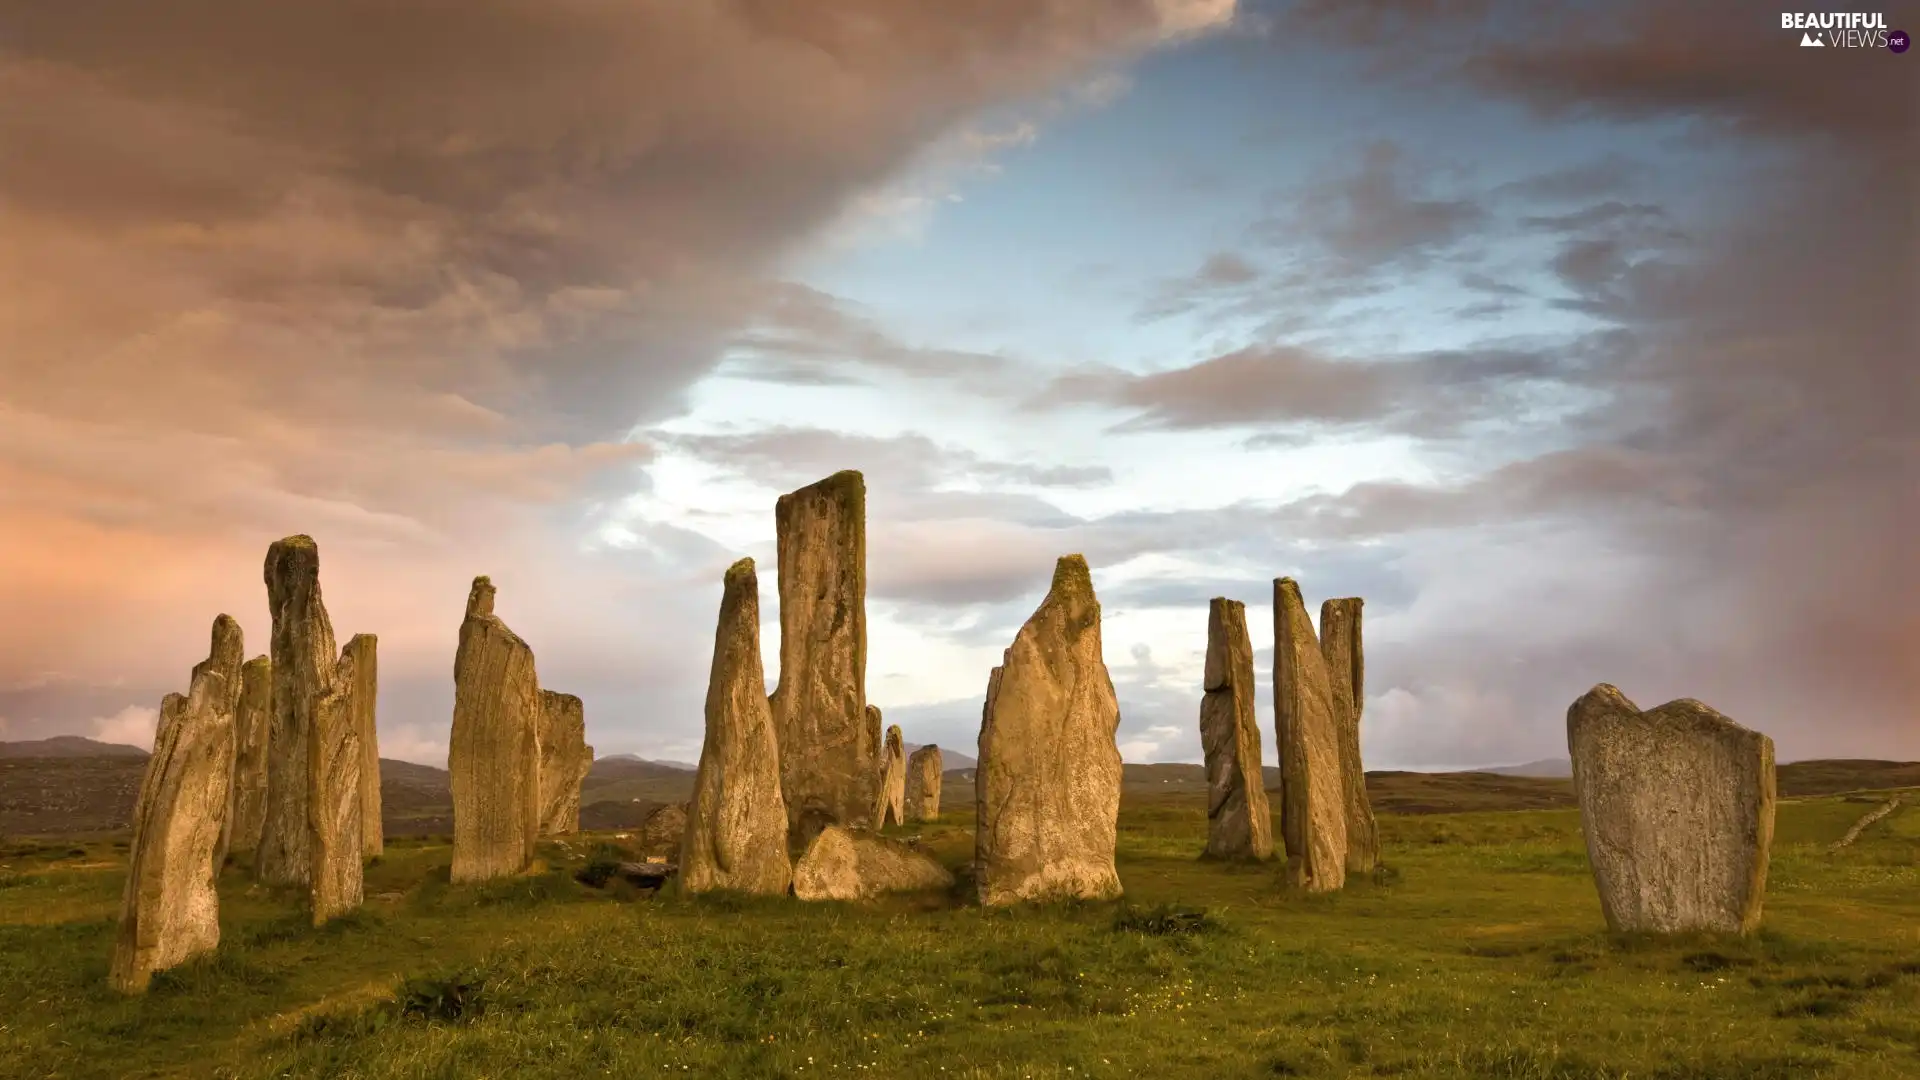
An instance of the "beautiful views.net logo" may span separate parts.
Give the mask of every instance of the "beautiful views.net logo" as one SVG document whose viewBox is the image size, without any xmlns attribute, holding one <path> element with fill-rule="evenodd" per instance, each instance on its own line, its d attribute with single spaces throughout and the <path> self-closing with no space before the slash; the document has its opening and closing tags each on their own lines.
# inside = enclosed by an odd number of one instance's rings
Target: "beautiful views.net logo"
<svg viewBox="0 0 1920 1080">
<path fill-rule="evenodd" d="M 1912 43 L 1906 31 L 1889 29 L 1883 13 L 1845 12 L 1786 12 L 1781 15 L 1781 28 L 1802 31 L 1801 47 L 1884 48 L 1895 53 L 1904 53 Z"/>
</svg>

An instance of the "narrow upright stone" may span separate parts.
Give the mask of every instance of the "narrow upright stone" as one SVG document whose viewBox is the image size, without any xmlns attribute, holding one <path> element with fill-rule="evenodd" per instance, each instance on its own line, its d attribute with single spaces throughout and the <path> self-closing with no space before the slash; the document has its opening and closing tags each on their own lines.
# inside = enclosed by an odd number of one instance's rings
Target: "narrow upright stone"
<svg viewBox="0 0 1920 1080">
<path fill-rule="evenodd" d="M 1104 899 L 1119 895 L 1122 887 L 1113 864 L 1123 765 L 1114 739 L 1120 719 L 1117 699 L 1102 656 L 1099 606 L 1084 557 L 1072 554 L 1058 560 L 1049 594 L 1023 626 L 990 677 L 979 743 L 975 875 L 981 904 L 988 906 L 1064 898 Z"/>
<path fill-rule="evenodd" d="M 353 676 L 349 688 L 349 704 L 361 754 L 358 778 L 361 805 L 362 853 L 369 857 L 382 855 L 384 850 L 381 780 L 376 722 L 378 683 L 377 636 L 373 634 L 357 634 L 344 647 L 342 657 L 343 664 L 351 660 Z"/>
<path fill-rule="evenodd" d="M 456 883 L 474 882 L 521 873 L 532 863 L 540 825 L 539 770 L 541 705 L 533 651 L 494 612 L 495 588 L 486 576 L 474 578 L 459 638 L 454 669 L 455 697 L 449 752 L 450 782 L 454 814 L 454 848 L 450 880 Z"/>
<path fill-rule="evenodd" d="M 223 862 L 226 853 L 254 853 L 259 845 L 266 810 L 268 743 L 272 712 L 271 661 L 263 655 L 246 662 L 241 671 L 242 688 L 235 717 L 235 761 L 230 810 L 220 846 Z"/>
<path fill-rule="evenodd" d="M 1208 835 L 1205 852 L 1211 858 L 1264 860 L 1273 854 L 1270 810 L 1263 779 L 1252 652 L 1243 603 L 1218 597 L 1211 600 L 1200 721 L 1208 784 Z"/>
<path fill-rule="evenodd" d="M 576 695 L 540 690 L 542 725 L 540 738 L 541 754 L 540 782 L 541 800 L 541 830 L 543 834 L 566 834 L 579 832 L 581 787 L 593 763 L 593 748 L 585 743 L 584 704 Z"/>
<path fill-rule="evenodd" d="M 1321 611 L 1320 643 L 1339 731 L 1340 760 L 1347 833 L 1346 871 L 1348 875 L 1371 875 L 1379 863 L 1378 829 L 1368 796 L 1360 740 L 1360 722 L 1364 707 L 1364 663 L 1361 597 L 1324 600 Z"/>
<path fill-rule="evenodd" d="M 1339 890 L 1345 883 L 1347 832 L 1338 725 L 1325 661 L 1297 584 L 1288 577 L 1274 582 L 1275 661 L 1274 688 L 1283 802 L 1282 824 L 1290 881 L 1312 893 Z"/>
<path fill-rule="evenodd" d="M 905 820 L 909 822 L 932 822 L 939 818 L 943 775 L 942 754 L 938 746 L 929 744 L 914 751 L 907 761 L 904 800 Z"/>
<path fill-rule="evenodd" d="M 188 695 L 168 694 L 162 702 L 156 733 L 133 818 L 133 832 L 118 931 L 109 974 L 110 985 L 125 993 L 144 993 L 152 974 L 217 948 L 220 936 L 215 853 L 229 806 L 234 762 L 234 719 L 239 703 L 244 646 L 240 626 L 224 613 L 213 624 L 209 659 L 194 667 Z"/>
<path fill-rule="evenodd" d="M 758 579 L 751 559 L 741 559 L 726 571 L 705 708 L 705 735 L 681 853 L 680 880 L 690 894 L 721 890 L 777 895 L 786 893 L 792 878 L 786 810 L 782 796 L 779 745 L 766 692 L 759 641 Z"/>
<path fill-rule="evenodd" d="M 907 774 L 903 735 L 899 726 L 894 725 L 887 728 L 881 759 L 876 805 L 873 816 L 874 828 L 881 828 L 888 824 L 901 824 L 905 819 L 905 797 Z M 879 711 L 869 705 L 870 710 Z"/>
<path fill-rule="evenodd" d="M 873 823 L 880 748 L 867 718 L 864 680 L 867 639 L 865 611 L 865 486 L 860 472 L 844 471 L 779 498 L 776 506 L 781 676 L 770 705 L 778 738 L 791 844 L 802 844 L 829 823 L 862 828 Z"/>
<path fill-rule="evenodd" d="M 335 665 L 333 683 L 315 704 L 306 759 L 310 774 L 308 786 L 311 802 L 307 817 L 311 914 L 315 927 L 359 907 L 363 898 L 363 848 L 364 844 L 361 727 L 356 696 L 361 690 L 356 666 L 361 651 L 349 646 Z"/>
<path fill-rule="evenodd" d="M 264 575 L 272 621 L 271 639 L 272 719 L 268 738 L 267 805 L 255 866 L 256 877 L 269 884 L 308 884 L 311 863 L 308 847 L 309 771 L 306 759 L 316 703 L 332 685 L 337 646 L 321 595 L 317 546 L 309 536 L 297 535 L 272 543 L 265 562 Z"/>
<path fill-rule="evenodd" d="M 1759 927 L 1775 818 L 1776 790 L 1773 743 L 1767 736 L 1745 728 L 1695 699 L 1678 699 L 1643 713 L 1614 686 L 1599 684 L 1575 702 L 1568 711 L 1568 739 L 1574 786 L 1593 875 L 1609 928 L 1615 932 L 1677 933 L 1696 931 L 1747 934 Z"/>
</svg>

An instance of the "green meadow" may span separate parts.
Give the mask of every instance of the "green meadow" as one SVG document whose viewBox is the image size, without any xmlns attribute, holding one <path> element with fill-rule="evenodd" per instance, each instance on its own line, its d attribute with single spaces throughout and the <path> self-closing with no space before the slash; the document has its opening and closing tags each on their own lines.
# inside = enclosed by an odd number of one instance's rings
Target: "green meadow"
<svg viewBox="0 0 1920 1080">
<path fill-rule="evenodd" d="M 1205 823 L 1197 794 L 1128 795 L 1123 807 L 1118 855 L 1125 902 L 986 911 L 955 896 L 911 896 L 863 906 L 653 894 L 583 885 L 573 875 L 622 843 L 613 833 L 547 845 L 533 874 L 485 886 L 451 887 L 444 841 L 398 840 L 368 870 L 364 911 L 315 931 L 296 897 L 253 886 L 243 866 L 229 866 L 221 883 L 223 939 L 217 954 L 158 976 L 147 997 L 122 999 L 105 986 L 123 875 L 125 840 L 9 842 L 0 848 L 0 1075 L 28 1077 L 211 1077 L 470 1078 L 619 1076 L 1065 1078 L 1188 1077 L 1451 1077 L 1511 1080 L 1890 1080 L 1920 1077 L 1920 811 L 1904 807 L 1840 852 L 1827 847 L 1884 794 L 1782 801 L 1762 933 L 1747 939 L 1636 940 L 1606 934 L 1573 811 L 1558 809 L 1381 816 L 1386 865 L 1376 879 L 1323 898 L 1288 892 L 1272 868 L 1198 861 Z M 971 856 L 970 815 L 906 830 L 958 872 Z"/>
</svg>

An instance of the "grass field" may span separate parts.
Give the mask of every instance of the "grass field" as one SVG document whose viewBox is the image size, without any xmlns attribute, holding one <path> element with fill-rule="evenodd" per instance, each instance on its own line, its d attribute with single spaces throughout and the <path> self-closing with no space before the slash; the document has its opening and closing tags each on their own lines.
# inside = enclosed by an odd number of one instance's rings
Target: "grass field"
<svg viewBox="0 0 1920 1080">
<path fill-rule="evenodd" d="M 1624 941 L 1606 935 L 1571 810 L 1382 816 L 1388 871 L 1337 896 L 1311 898 L 1282 890 L 1272 869 L 1198 862 L 1204 817 L 1193 795 L 1128 795 L 1118 854 L 1128 902 L 987 912 L 946 897 L 913 897 L 867 906 L 643 896 L 576 883 L 596 840 L 548 846 L 539 872 L 488 887 L 450 887 L 446 845 L 402 840 L 368 871 L 366 910 L 318 932 L 307 927 L 295 897 L 262 891 L 235 867 L 223 879 L 223 944 L 215 956 L 158 977 L 148 997 L 122 1000 L 104 986 L 123 873 L 123 841 L 14 843 L 0 856 L 0 1075 L 43 1077 L 573 1077 L 662 1075 L 764 1077 L 1450 1077 L 1576 1080 L 1762 1080 L 1920 1077 L 1920 811 L 1905 807 L 1839 853 L 1826 850 L 1872 804 L 1833 796 L 1782 803 L 1763 933 L 1750 940 Z M 969 822 L 910 829 L 956 869 L 971 855 Z M 1163 916 L 1162 906 L 1208 913 L 1201 925 Z"/>
</svg>

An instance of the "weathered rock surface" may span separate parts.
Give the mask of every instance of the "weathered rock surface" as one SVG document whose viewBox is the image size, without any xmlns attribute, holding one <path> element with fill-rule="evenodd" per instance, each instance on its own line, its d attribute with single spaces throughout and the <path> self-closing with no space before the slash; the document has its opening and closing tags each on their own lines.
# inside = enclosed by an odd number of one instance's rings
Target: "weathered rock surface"
<svg viewBox="0 0 1920 1080">
<path fill-rule="evenodd" d="M 309 773 L 308 849 L 311 914 L 315 927 L 361 906 L 363 897 L 363 853 L 366 831 L 362 819 L 364 803 L 361 704 L 355 698 L 362 690 L 355 664 L 367 650 L 350 647 L 335 665 L 333 683 L 315 704 L 306 757 Z"/>
<path fill-rule="evenodd" d="M 1568 745 L 1590 863 L 1608 926 L 1614 931 L 1751 933 L 1760 922 L 1774 823 L 1776 795 L 1773 742 L 1693 699 L 1678 699 L 1643 713 L 1615 687 L 1601 683 L 1573 703 L 1568 712 Z"/>
<path fill-rule="evenodd" d="M 356 634 L 342 651 L 342 665 L 351 662 L 352 677 L 349 689 L 349 705 L 361 753 L 361 763 L 359 768 L 360 816 L 363 837 L 362 852 L 369 857 L 381 855 L 384 850 L 381 784 L 376 720 L 378 689 L 377 636 L 373 634 Z"/>
<path fill-rule="evenodd" d="M 308 884 L 311 863 L 308 847 L 309 771 L 306 759 L 315 705 L 331 687 L 337 655 L 334 635 L 320 592 L 318 547 L 309 536 L 297 535 L 272 543 L 263 568 L 272 620 L 271 640 L 272 718 L 268 739 L 267 802 L 261 838 L 254 863 L 257 878 L 271 884 Z"/>
<path fill-rule="evenodd" d="M 887 728 L 881 757 L 876 805 L 873 816 L 874 827 L 879 828 L 889 824 L 901 824 L 905 819 L 905 797 L 907 778 L 907 765 L 902 731 L 896 724 Z M 872 706 L 867 706 L 870 711 L 879 712 Z"/>
<path fill-rule="evenodd" d="M 1288 577 L 1274 582 L 1276 735 L 1278 742 L 1283 798 L 1282 828 L 1291 882 L 1311 892 L 1333 891 L 1344 887 L 1347 849 L 1346 806 L 1340 749 L 1340 731 L 1326 664 L 1297 584 Z"/>
<path fill-rule="evenodd" d="M 1379 863 L 1378 826 L 1368 799 L 1360 741 L 1360 722 L 1364 707 L 1364 663 L 1361 597 L 1324 600 L 1321 611 L 1320 643 L 1335 714 L 1339 725 L 1339 749 L 1347 834 L 1346 872 L 1350 875 L 1371 875 Z"/>
<path fill-rule="evenodd" d="M 581 787 L 593 763 L 593 748 L 585 743 L 584 704 L 576 695 L 540 690 L 542 726 L 540 736 L 541 763 L 539 780 L 541 796 L 541 831 L 545 834 L 565 834 L 579 832 Z"/>
<path fill-rule="evenodd" d="M 243 640 L 238 622 L 223 614 L 214 621 L 209 659 L 194 667 L 188 694 L 165 696 L 137 805 L 118 932 L 109 975 L 110 984 L 122 992 L 141 993 L 147 988 L 151 974 L 217 948 L 220 936 L 215 852 L 229 808 L 234 764 L 234 721 L 242 686 Z"/>
<path fill-rule="evenodd" d="M 943 763 L 940 748 L 931 744 L 917 748 L 908 759 L 906 767 L 906 783 L 903 801 L 905 820 L 909 822 L 930 822 L 939 819 L 943 776 Z"/>
<path fill-rule="evenodd" d="M 799 900 L 860 900 L 890 893 L 949 889 L 956 881 L 949 871 L 929 856 L 896 839 L 883 837 L 867 830 L 830 827 L 817 834 L 793 868 L 793 893 Z"/>
<path fill-rule="evenodd" d="M 687 829 L 689 803 L 671 803 L 655 808 L 644 820 L 638 834 L 638 839 L 642 852 L 647 855 L 669 855 L 677 858 L 680 853 Z"/>
<path fill-rule="evenodd" d="M 1267 860 L 1273 853 L 1271 815 L 1263 780 L 1253 658 L 1243 603 L 1216 597 L 1210 603 L 1207 647 L 1200 714 L 1200 725 L 1208 782 L 1208 834 L 1205 852 L 1210 858 Z"/>
<path fill-rule="evenodd" d="M 1099 606 L 1084 557 L 1071 554 L 1058 560 L 1049 594 L 1023 626 L 990 679 L 984 710 L 976 772 L 977 814 L 975 870 L 981 904 L 992 905 L 1065 898 L 1111 898 L 1122 892 L 1113 861 L 1123 766 L 1114 738 L 1120 718 L 1117 698 L 1102 656 Z"/>
<path fill-rule="evenodd" d="M 459 637 L 454 673 L 455 697 L 449 753 L 450 782 L 454 813 L 454 850 L 450 879 L 456 883 L 481 881 L 521 873 L 532 863 L 540 825 L 540 744 L 541 704 L 533 651 L 494 612 L 495 588 L 485 576 L 474 579 Z"/>
<path fill-rule="evenodd" d="M 720 890 L 783 895 L 791 882 L 792 866 L 788 851 L 788 820 L 782 796 L 782 762 L 764 678 L 760 648 L 757 576 L 751 559 L 741 559 L 726 572 L 705 709 L 705 735 L 680 859 L 682 887 L 692 893 Z"/>
<path fill-rule="evenodd" d="M 780 680 L 770 703 L 781 754 L 781 781 L 786 800 L 791 843 L 804 842 L 827 823 L 861 827 L 873 823 L 880 747 L 867 715 L 864 683 L 867 640 L 865 608 L 865 486 L 860 472 L 844 471 L 779 498 L 776 507 L 780 640 Z"/>
<path fill-rule="evenodd" d="M 257 851 L 264 823 L 267 793 L 267 766 L 272 708 L 271 661 L 263 655 L 246 662 L 241 671 L 241 691 L 235 716 L 234 732 L 235 760 L 229 814 L 219 847 L 222 863 L 226 853 L 249 853 Z"/>
</svg>

